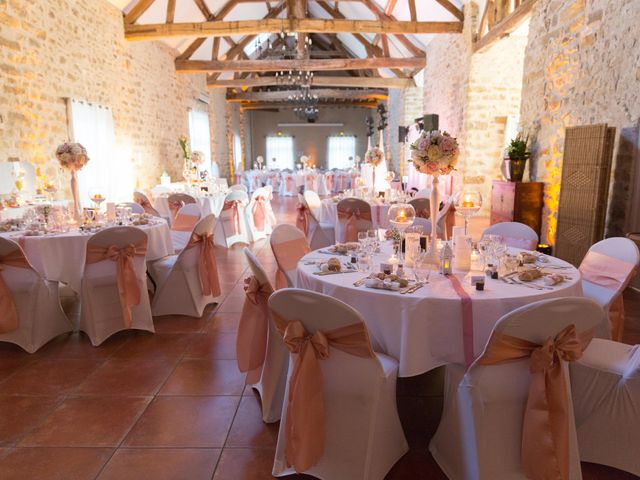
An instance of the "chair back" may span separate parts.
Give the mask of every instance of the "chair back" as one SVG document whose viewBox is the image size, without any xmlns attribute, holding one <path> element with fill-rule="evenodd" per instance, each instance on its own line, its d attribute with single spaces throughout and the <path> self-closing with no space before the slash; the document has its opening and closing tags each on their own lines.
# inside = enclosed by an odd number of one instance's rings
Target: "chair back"
<svg viewBox="0 0 640 480">
<path fill-rule="evenodd" d="M 132 245 L 142 245 L 146 246 L 148 238 L 146 233 L 141 228 L 126 226 L 120 227 L 113 227 L 105 229 L 97 233 L 90 237 L 87 243 L 87 250 L 94 246 L 104 247 L 115 246 L 119 248 L 123 248 Z M 109 260 L 104 260 L 96 263 L 87 263 L 85 266 L 84 276 L 88 276 L 102 275 L 106 273 L 116 275 L 116 262 Z M 140 280 L 146 270 L 146 256 L 134 256 L 133 261 L 135 271 Z"/>
<path fill-rule="evenodd" d="M 149 199 L 143 192 L 139 191 L 134 191 L 133 198 L 134 202 L 142 207 L 145 213 L 155 216 L 160 217 L 159 213 L 152 205 Z"/>
<path fill-rule="evenodd" d="M 20 244 L 0 236 L 0 259 L 10 256 L 13 260 L 17 259 L 21 266 L 0 263 L 0 273 L 10 290 L 17 285 L 25 286 L 33 281 L 37 278 L 41 278 L 40 274 L 35 270 L 28 260 Z"/>
<path fill-rule="evenodd" d="M 189 194 L 181 193 L 173 193 L 169 195 L 168 200 L 170 204 L 175 203 L 180 203 L 183 205 L 191 204 L 195 204 L 196 202 L 195 198 Z"/>
<path fill-rule="evenodd" d="M 265 199 L 269 199 L 270 191 L 269 193 L 268 187 L 260 187 L 253 191 L 252 195 L 251 196 L 251 202 L 255 202 L 255 201 L 258 197 L 262 197 Z"/>
<path fill-rule="evenodd" d="M 490 226 L 483 232 L 482 236 L 491 235 L 499 235 L 503 237 L 507 245 L 511 247 L 532 250 L 536 250 L 539 238 L 536 232 L 529 226 L 519 222 L 501 222 Z"/>
<path fill-rule="evenodd" d="M 229 188 L 230 191 L 241 191 L 246 193 L 248 192 L 248 188 L 245 185 L 241 184 L 233 184 L 235 185 L 231 185 Z"/>
<path fill-rule="evenodd" d="M 199 255 L 199 248 L 183 248 L 178 255 L 175 264 L 180 266 L 181 270 L 188 272 L 193 267 L 195 274 L 195 278 L 197 278 L 197 272 L 195 269 L 198 263 Z M 213 214 L 209 214 L 196 221 L 198 222 L 193 227 L 192 234 L 199 235 L 203 235 L 208 233 L 213 234 L 214 225 L 216 220 Z M 188 205 L 182 208 L 188 207 Z M 194 285 L 196 282 L 194 279 Z"/>
<path fill-rule="evenodd" d="M 425 198 L 419 197 L 421 198 L 415 198 L 409 201 L 409 202 L 414 208 L 416 212 L 416 218 L 430 219 L 430 202 L 429 198 Z"/>
<path fill-rule="evenodd" d="M 295 285 L 295 274 L 298 262 L 304 255 L 310 251 L 310 246 L 303 232 L 294 226 L 289 224 L 282 224 L 275 227 L 270 237 L 270 244 L 279 269 L 285 276 L 287 285 L 291 286 Z M 283 286 L 277 282 L 277 287 Z"/>
<path fill-rule="evenodd" d="M 310 210 L 315 218 L 315 219 L 319 219 L 322 204 L 320 198 L 316 192 L 311 190 L 306 190 L 303 195 L 306 205 Z"/>
<path fill-rule="evenodd" d="M 414 198 L 425 198 L 429 199 L 431 195 L 431 189 L 429 188 L 425 188 L 420 190 L 419 190 L 415 193 Z"/>
<path fill-rule="evenodd" d="M 257 258 L 251 250 L 247 246 L 243 250 L 249 265 L 251 271 L 261 285 L 271 285 L 267 274 Z"/>
<path fill-rule="evenodd" d="M 239 201 L 247 203 L 249 199 L 246 189 L 235 189 L 232 187 L 225 197 L 225 202 Z"/>
<path fill-rule="evenodd" d="M 596 252 L 629 263 L 637 265 L 640 263 L 640 252 L 636 243 L 629 239 L 624 237 L 612 237 L 600 241 L 591 246 L 590 251 Z"/>
<path fill-rule="evenodd" d="M 425 235 L 430 235 L 432 230 L 432 225 L 431 220 L 416 216 L 412 225 L 412 227 L 420 227 L 422 230 L 422 234 Z M 438 233 L 440 233 L 440 230 L 437 226 Z"/>
<path fill-rule="evenodd" d="M 184 231 L 191 232 L 194 228 L 201 217 L 201 211 L 199 205 L 194 203 L 192 204 L 187 204 L 181 207 L 176 216 L 171 226 L 171 230 L 178 231 Z"/>
<path fill-rule="evenodd" d="M 462 406 L 460 422 L 471 426 L 474 435 L 464 440 L 465 450 L 465 465 L 476 472 L 475 478 L 504 477 L 507 472 L 522 472 L 521 444 L 524 418 L 532 376 L 530 369 L 531 360 L 529 356 L 491 365 L 482 364 L 482 360 L 494 342 L 502 335 L 506 335 L 531 342 L 541 346 L 550 338 L 554 338 L 568 326 L 575 325 L 578 335 L 595 329 L 603 320 L 604 312 L 595 302 L 584 298 L 571 297 L 539 301 L 514 310 L 501 318 L 496 325 L 484 352 L 469 368 L 458 388 L 458 400 Z M 570 385 L 567 364 L 563 361 L 562 365 L 568 398 L 569 440 L 571 479 L 580 478 L 580 467 L 571 400 Z"/>
<path fill-rule="evenodd" d="M 117 208 L 124 208 L 126 207 L 131 208 L 132 213 L 137 214 L 141 214 L 145 213 L 144 208 L 140 205 L 138 203 L 132 202 L 121 202 L 116 205 Z"/>
<path fill-rule="evenodd" d="M 365 200 L 354 198 L 346 198 L 337 203 L 338 227 L 336 234 L 336 240 L 342 242 L 357 241 L 357 232 L 366 231 L 373 228 L 371 212 L 371 206 Z M 356 212 L 360 217 L 350 220 L 350 216 Z M 350 221 L 355 223 L 354 228 L 350 228 Z"/>
</svg>

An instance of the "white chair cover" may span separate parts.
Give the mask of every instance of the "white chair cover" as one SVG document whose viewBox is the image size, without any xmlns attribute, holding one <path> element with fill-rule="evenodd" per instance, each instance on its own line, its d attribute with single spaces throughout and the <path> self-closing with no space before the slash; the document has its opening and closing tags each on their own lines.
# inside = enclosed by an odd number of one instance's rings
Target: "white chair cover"
<svg viewBox="0 0 640 480">
<path fill-rule="evenodd" d="M 311 191 L 315 191 L 317 186 L 316 184 L 318 176 L 316 173 L 312 172 L 307 172 L 304 176 L 304 191 L 311 190 Z"/>
<path fill-rule="evenodd" d="M 119 207 L 125 208 L 126 207 L 131 208 L 132 213 L 135 214 L 143 214 L 145 213 L 143 207 L 137 203 L 133 202 L 121 202 L 116 205 L 117 209 Z"/>
<path fill-rule="evenodd" d="M 162 195 L 169 195 L 172 191 L 170 187 L 162 185 L 157 185 L 151 189 L 151 193 L 154 198 L 156 198 Z"/>
<path fill-rule="evenodd" d="M 448 365 L 445 382 L 445 394 L 442 418 L 437 431 L 430 443 L 429 449 L 439 465 L 450 480 L 526 479 L 521 462 L 521 448 L 523 421 L 530 383 L 530 357 L 519 360 L 514 360 L 494 365 L 481 365 L 477 359 L 466 373 L 462 365 Z M 603 310 L 591 300 L 580 298 L 559 298 L 536 302 L 517 309 L 501 318 L 496 325 L 492 337 L 498 333 L 520 338 L 540 345 L 573 323 L 579 333 L 595 329 L 603 320 Z M 569 418 L 570 480 L 578 480 L 582 478 L 571 400 L 570 382 L 567 365 L 563 360 L 569 405 Z"/>
<path fill-rule="evenodd" d="M 294 243 L 309 251 L 310 248 L 303 232 L 294 226 L 289 224 L 280 224 L 273 231 L 270 238 L 270 245 L 279 268 L 283 273 L 288 287 L 295 286 L 297 263 L 304 254 L 300 255 L 297 249 L 288 247 Z M 276 280 L 276 288 L 281 287 Z"/>
<path fill-rule="evenodd" d="M 201 317 L 205 307 L 210 304 L 215 302 L 215 296 L 203 294 L 199 276 L 198 264 L 200 248 L 196 247 L 183 249 L 178 255 L 169 256 L 154 262 L 149 262 L 149 271 L 156 284 L 156 290 L 152 304 L 152 312 L 154 316 L 162 315 L 177 314 L 195 317 Z M 189 239 L 192 233 L 199 235 L 213 232 L 215 220 L 214 215 L 210 214 L 200 220 L 189 234 Z"/>
<path fill-rule="evenodd" d="M 259 381 L 251 386 L 260 394 L 262 409 L 262 418 L 265 423 L 272 423 L 280 420 L 285 394 L 287 376 L 289 355 L 281 336 L 277 330 L 271 316 L 269 315 L 268 337 L 264 362 Z M 244 251 L 251 271 L 261 285 L 268 285 L 273 289 L 266 273 L 262 266 L 251 250 L 245 247 Z"/>
<path fill-rule="evenodd" d="M 491 235 L 499 235 L 503 237 L 506 244 L 511 247 L 529 250 L 535 250 L 537 247 L 539 239 L 537 234 L 532 228 L 525 224 L 517 222 L 502 222 L 492 225 L 483 231 L 482 236 Z"/>
<path fill-rule="evenodd" d="M 637 449 L 640 432 L 640 356 L 640 345 L 633 346 L 602 339 L 594 339 L 584 353 L 583 357 L 570 365 L 572 393 L 580 456 L 582 461 L 608 465 L 634 474 L 640 477 L 640 456 Z"/>
<path fill-rule="evenodd" d="M 266 238 L 268 232 L 269 220 L 269 210 L 267 206 L 271 193 L 267 187 L 262 187 L 255 190 L 252 195 L 248 205 L 245 211 L 245 219 L 250 241 L 255 241 Z"/>
<path fill-rule="evenodd" d="M 73 331 L 73 325 L 65 315 L 59 302 L 58 283 L 45 280 L 28 262 L 20 246 L 16 243 L 7 239 L 0 237 L 0 274 L 12 296 L 18 314 L 18 326 L 16 330 L 0 334 L 0 341 L 14 343 L 30 353 L 34 353 L 43 345 L 60 334 Z M 21 257 L 28 268 L 20 267 L 2 263 L 2 258 L 9 255 Z M 0 312 L 1 316 L 8 315 L 8 312 Z"/>
<path fill-rule="evenodd" d="M 296 177 L 294 173 L 290 172 L 283 172 L 282 175 L 279 193 L 282 196 L 296 196 L 298 191 L 296 184 Z"/>
<path fill-rule="evenodd" d="M 245 185 L 239 184 L 233 184 L 235 185 L 231 185 L 229 188 L 230 191 L 244 191 L 242 192 L 248 193 L 248 189 Z"/>
<path fill-rule="evenodd" d="M 194 203 L 192 204 L 187 204 L 181 207 L 172 224 L 170 232 L 175 253 L 181 252 L 189 241 L 193 229 L 200 219 L 201 217 L 201 211 L 199 205 Z"/>
<path fill-rule="evenodd" d="M 246 207 L 249 202 L 249 198 L 247 193 L 239 189 L 232 189 L 225 198 L 224 206 L 215 225 L 215 233 L 214 238 L 215 244 L 223 247 L 228 248 L 237 243 L 244 243 L 248 244 L 250 241 L 246 224 Z"/>
<path fill-rule="evenodd" d="M 320 216 L 322 205 L 321 201 L 317 193 L 312 191 L 305 191 L 303 196 L 304 204 L 309 208 L 310 214 L 308 221 L 308 233 L 307 238 L 312 250 L 323 248 L 335 244 L 335 229 L 333 224 L 321 224 L 318 220 Z"/>
<path fill-rule="evenodd" d="M 336 184 L 335 180 L 336 176 L 336 172 L 334 171 L 328 171 L 324 173 L 324 175 L 326 190 L 327 191 L 326 195 L 331 195 L 334 191 L 335 193 Z"/>
<path fill-rule="evenodd" d="M 110 336 L 119 331 L 127 329 L 124 322 L 117 282 L 117 262 L 108 259 L 99 262 L 85 265 L 81 288 L 81 301 L 80 330 L 85 332 L 94 346 L 99 345 Z M 139 305 L 132 307 L 132 322 L 131 329 L 136 329 L 154 332 L 154 328 L 146 282 L 146 265 L 145 256 L 135 256 L 132 261 L 138 286 L 140 290 L 140 301 Z M 93 246 L 107 247 L 113 245 L 123 248 L 130 245 L 147 244 L 147 235 L 143 230 L 133 227 L 115 227 L 103 230 L 90 238 L 87 244 L 87 251 Z"/>
<path fill-rule="evenodd" d="M 320 172 L 317 176 L 315 190 L 319 196 L 326 196 L 330 194 L 330 192 L 328 189 L 325 174 Z"/>
<path fill-rule="evenodd" d="M 319 361 L 324 385 L 325 432 L 324 453 L 317 464 L 304 472 L 315 477 L 328 480 L 382 480 L 391 468 L 409 449 L 398 416 L 396 402 L 396 383 L 398 364 L 396 360 L 382 354 L 376 354 L 376 358 L 363 358 L 330 348 L 329 357 Z M 301 321 L 307 333 L 311 335 L 320 330 L 325 332 L 357 323 L 364 323 L 361 315 L 355 310 L 339 300 L 311 291 L 295 289 L 283 289 L 273 294 L 269 302 L 272 312 L 287 320 L 295 319 Z M 287 467 L 284 454 L 287 441 L 285 422 L 281 421 L 273 470 L 273 475 L 278 477 L 295 473 L 293 469 Z M 290 379 L 295 355 L 291 353 L 289 373 Z M 281 417 L 286 419 L 287 405 L 285 401 Z"/>
<path fill-rule="evenodd" d="M 371 208 L 370 204 L 363 200 L 355 198 L 346 198 L 337 203 L 337 209 L 338 221 L 336 225 L 335 240 L 343 243 L 347 241 L 347 228 L 348 218 L 341 216 L 340 211 L 358 211 L 361 217 L 356 222 L 356 227 L 358 232 L 373 229 L 373 224 L 371 218 Z M 357 239 L 350 239 L 353 241 L 357 241 Z"/>
</svg>

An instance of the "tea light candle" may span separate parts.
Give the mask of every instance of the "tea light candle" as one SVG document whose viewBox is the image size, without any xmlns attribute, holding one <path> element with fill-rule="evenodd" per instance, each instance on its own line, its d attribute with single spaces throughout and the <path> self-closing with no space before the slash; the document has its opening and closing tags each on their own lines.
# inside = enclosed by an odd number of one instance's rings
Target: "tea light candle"
<svg viewBox="0 0 640 480">
<path fill-rule="evenodd" d="M 395 221 L 399 223 L 403 223 L 407 222 L 407 215 L 405 211 L 404 210 L 400 210 L 397 215 Z"/>
<path fill-rule="evenodd" d="M 462 202 L 462 207 L 468 208 L 472 208 L 475 207 L 475 203 L 474 203 L 472 195 L 466 193 L 463 197 Z"/>
</svg>

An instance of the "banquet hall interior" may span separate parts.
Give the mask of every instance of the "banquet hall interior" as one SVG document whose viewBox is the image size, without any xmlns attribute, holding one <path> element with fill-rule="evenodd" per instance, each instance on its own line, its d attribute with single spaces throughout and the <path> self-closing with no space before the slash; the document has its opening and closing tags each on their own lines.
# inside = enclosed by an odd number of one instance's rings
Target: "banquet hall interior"
<svg viewBox="0 0 640 480">
<path fill-rule="evenodd" d="M 640 477 L 640 175 L 640 0 L 0 0 L 0 479 L 97 480 L 254 480 L 271 478 L 341 480 L 628 480 Z"/>
</svg>

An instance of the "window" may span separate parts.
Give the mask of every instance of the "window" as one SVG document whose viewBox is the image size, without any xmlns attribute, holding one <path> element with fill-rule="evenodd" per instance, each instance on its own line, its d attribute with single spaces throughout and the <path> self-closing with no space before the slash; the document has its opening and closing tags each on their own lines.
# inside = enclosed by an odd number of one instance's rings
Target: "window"
<svg viewBox="0 0 640 480">
<path fill-rule="evenodd" d="M 204 153 L 204 164 L 198 168 L 202 170 L 206 170 L 211 173 L 211 147 L 209 121 L 209 117 L 208 112 L 203 111 L 189 110 L 189 134 L 191 151 L 198 151 Z"/>
<path fill-rule="evenodd" d="M 242 147 L 240 135 L 234 133 L 233 138 L 233 154 L 234 166 L 235 172 L 242 172 Z"/>
<path fill-rule="evenodd" d="M 332 136 L 328 138 L 328 162 L 327 160 L 328 169 L 338 168 L 339 169 L 347 169 L 353 167 L 356 151 L 356 136 Z"/>
<path fill-rule="evenodd" d="M 294 169 L 294 158 L 293 137 L 281 136 L 268 136 L 266 140 L 266 163 L 270 169 Z"/>
<path fill-rule="evenodd" d="M 83 206 L 90 206 L 89 195 L 92 189 L 101 189 L 109 202 L 130 201 L 135 185 L 131 152 L 116 146 L 114 132 L 112 112 L 110 108 L 71 99 L 68 106 L 69 110 L 70 136 L 74 142 L 82 144 L 86 149 L 90 160 L 86 166 L 78 172 L 79 203 Z"/>
</svg>

